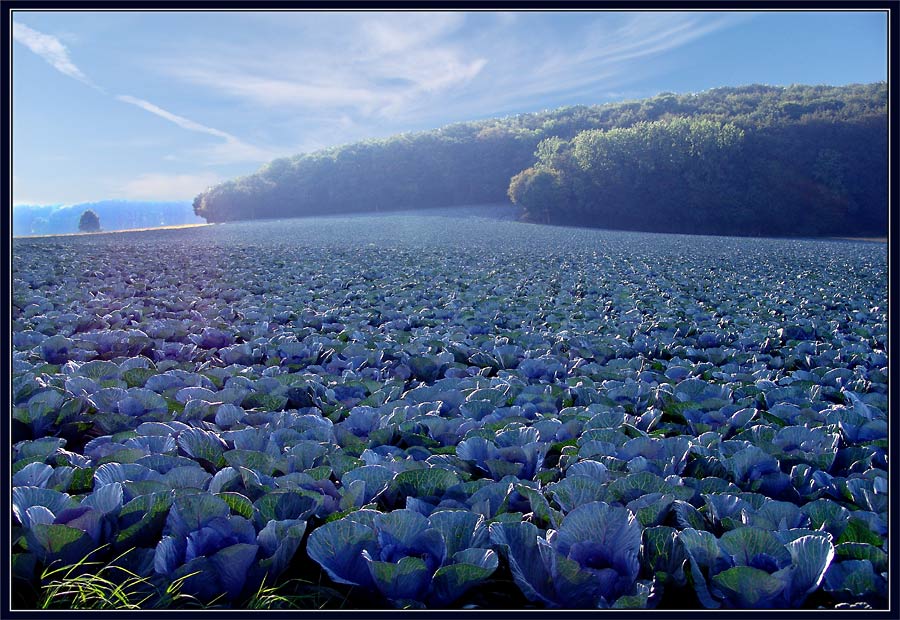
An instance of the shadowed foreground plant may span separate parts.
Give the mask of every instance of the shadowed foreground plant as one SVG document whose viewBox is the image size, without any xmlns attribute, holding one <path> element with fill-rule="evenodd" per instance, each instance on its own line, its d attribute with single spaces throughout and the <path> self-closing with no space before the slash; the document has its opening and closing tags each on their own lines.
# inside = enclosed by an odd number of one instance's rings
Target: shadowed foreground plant
<svg viewBox="0 0 900 620">
<path fill-rule="evenodd" d="M 264 580 L 255 594 L 249 599 L 244 607 L 248 609 L 266 610 L 273 609 L 323 609 L 340 597 L 339 593 L 329 588 L 317 587 L 305 580 L 295 578 L 267 587 Z"/>
<path fill-rule="evenodd" d="M 164 590 L 150 580 L 116 564 L 133 549 L 128 550 L 106 564 L 88 559 L 97 549 L 74 564 L 55 568 L 48 567 L 42 572 L 41 579 L 42 585 L 37 607 L 41 609 L 63 608 L 72 609 L 104 609 L 127 610 L 154 608 L 167 608 L 177 602 L 179 606 L 189 606 L 196 602 L 193 597 L 180 592 L 183 581 L 192 575 L 187 575 L 169 583 Z M 83 572 L 86 568 L 100 566 L 96 573 Z M 113 579 L 124 575 L 125 579 Z"/>
</svg>

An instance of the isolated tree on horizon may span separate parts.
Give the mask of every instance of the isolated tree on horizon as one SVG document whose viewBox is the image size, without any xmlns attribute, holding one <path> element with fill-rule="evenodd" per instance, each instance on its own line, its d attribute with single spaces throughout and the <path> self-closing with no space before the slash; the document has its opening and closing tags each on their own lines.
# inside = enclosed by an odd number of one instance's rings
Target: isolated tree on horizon
<svg viewBox="0 0 900 620">
<path fill-rule="evenodd" d="M 96 232 L 100 231 L 100 223 L 98 215 L 92 210 L 88 209 L 82 213 L 79 221 L 78 228 L 80 232 Z"/>
</svg>

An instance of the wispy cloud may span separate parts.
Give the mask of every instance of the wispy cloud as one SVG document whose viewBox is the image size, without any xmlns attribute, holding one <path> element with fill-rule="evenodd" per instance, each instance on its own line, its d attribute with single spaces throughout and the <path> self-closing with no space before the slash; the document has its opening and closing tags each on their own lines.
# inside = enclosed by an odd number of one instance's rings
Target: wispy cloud
<svg viewBox="0 0 900 620">
<path fill-rule="evenodd" d="M 265 162 L 277 157 L 281 152 L 274 150 L 255 146 L 247 143 L 231 134 L 202 124 L 168 111 L 148 101 L 128 95 L 117 95 L 117 100 L 133 105 L 164 119 L 186 130 L 207 134 L 224 140 L 224 142 L 209 146 L 196 149 L 197 153 L 203 155 L 207 164 L 225 164 L 241 162 Z"/>
<path fill-rule="evenodd" d="M 323 17 L 317 14 L 297 14 L 291 24 L 302 36 L 271 37 L 250 49 L 219 43 L 199 45 L 178 58 L 159 59 L 157 67 L 165 74 L 237 100 L 269 108 L 274 116 L 281 110 L 303 115 L 320 115 L 322 109 L 331 110 L 335 119 L 348 115 L 361 124 L 427 124 L 430 119 L 454 117 L 460 120 L 534 106 L 534 101 L 583 95 L 587 97 L 625 88 L 655 71 L 649 61 L 745 18 L 735 13 L 618 12 L 521 13 L 398 12 L 387 14 L 366 13 Z M 332 37 L 328 41 L 314 35 L 317 24 Z"/>
<path fill-rule="evenodd" d="M 145 100 L 128 95 L 119 95 L 115 98 L 120 101 L 134 105 L 171 122 L 186 130 L 199 132 L 226 139 L 237 139 L 227 133 L 213 128 L 211 128 L 186 118 L 167 111 Z"/>
<path fill-rule="evenodd" d="M 362 39 L 364 50 L 375 56 L 385 56 L 416 51 L 431 44 L 440 39 L 453 34 L 463 26 L 466 18 L 465 14 L 456 12 L 390 14 L 374 17 L 369 17 L 360 23 L 358 36 Z"/>
<path fill-rule="evenodd" d="M 567 37 L 547 37 L 557 42 L 553 45 L 536 47 L 529 41 L 516 38 L 502 48 L 496 49 L 495 66 L 507 66 L 513 63 L 530 66 L 527 71 L 490 73 L 471 96 L 492 99 L 498 108 L 505 106 L 522 108 L 522 102 L 535 97 L 570 101 L 575 97 L 585 97 L 584 103 L 599 102 L 598 95 L 628 88 L 660 71 L 658 60 L 674 50 L 745 19 L 746 15 L 735 13 L 704 13 L 644 12 L 640 13 L 595 13 L 586 18 L 582 15 L 570 17 L 574 21 L 581 18 L 582 24 L 572 23 Z M 539 28 L 531 35 L 539 40 L 548 32 Z"/>
<path fill-rule="evenodd" d="M 203 133 L 225 141 L 207 148 L 202 148 L 198 151 L 207 156 L 208 163 L 215 164 L 242 162 L 265 162 L 275 157 L 272 151 L 246 143 L 233 135 L 172 113 L 148 101 L 129 95 L 118 95 L 115 99 L 135 106 L 175 124 L 185 130 Z M 58 38 L 35 30 L 19 22 L 14 22 L 13 27 L 14 39 L 27 47 L 63 74 L 78 80 L 95 89 L 105 92 L 98 86 L 78 67 L 72 62 L 67 49 Z"/>
<path fill-rule="evenodd" d="M 192 66 L 177 67 L 172 70 L 177 76 L 198 85 L 211 88 L 219 92 L 266 106 L 278 106 L 303 105 L 311 107 L 329 105 L 369 109 L 390 99 L 388 95 L 365 88 L 355 87 L 337 83 L 317 83 L 313 81 L 297 81 L 271 76 L 264 76 L 249 68 L 229 67 L 215 63 L 197 63 Z"/>
<path fill-rule="evenodd" d="M 338 27 L 334 23 L 332 41 L 307 45 L 295 39 L 285 45 L 279 40 L 252 50 L 225 47 L 220 44 L 213 49 L 205 46 L 186 58 L 169 58 L 159 63 L 162 71 L 179 79 L 231 97 L 274 108 L 283 107 L 315 114 L 323 108 L 335 108 L 338 114 L 350 113 L 358 117 L 398 117 L 421 98 L 437 97 L 451 89 L 463 87 L 483 70 L 488 60 L 460 46 L 458 36 L 466 21 L 465 13 L 405 13 L 348 15 Z"/>
<path fill-rule="evenodd" d="M 123 185 L 118 192 L 121 197 L 136 200 L 182 200 L 191 199 L 209 187 L 218 183 L 223 180 L 219 175 L 211 172 L 200 174 L 145 174 Z"/>
<path fill-rule="evenodd" d="M 578 82 L 590 82 L 592 77 L 592 70 L 602 70 L 606 73 L 625 74 L 634 68 L 636 61 L 660 55 L 673 50 L 733 23 L 733 16 L 722 16 L 712 18 L 708 15 L 692 13 L 649 13 L 631 17 L 613 29 L 591 31 L 571 49 L 558 51 L 537 67 L 536 73 L 541 76 L 554 76 L 564 81 L 578 75 Z"/>
<path fill-rule="evenodd" d="M 99 89 L 74 63 L 69 56 L 68 49 L 55 37 L 35 30 L 19 22 L 13 21 L 13 36 L 14 40 L 24 45 L 47 62 L 61 73 L 78 80 L 94 88 Z"/>
</svg>

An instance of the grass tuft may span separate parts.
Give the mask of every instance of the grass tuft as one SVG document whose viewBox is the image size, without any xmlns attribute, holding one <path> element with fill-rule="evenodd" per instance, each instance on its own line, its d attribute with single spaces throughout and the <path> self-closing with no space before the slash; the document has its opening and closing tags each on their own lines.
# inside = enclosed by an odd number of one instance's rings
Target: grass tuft
<svg viewBox="0 0 900 620">
<path fill-rule="evenodd" d="M 184 581 L 195 574 L 186 575 L 172 582 L 162 589 L 148 578 L 139 575 L 119 565 L 118 561 L 134 549 L 129 549 L 107 563 L 89 560 L 92 555 L 103 549 L 106 545 L 97 548 L 74 564 L 55 568 L 49 566 L 41 574 L 41 590 L 37 605 L 38 609 L 118 610 L 157 609 L 170 607 L 174 604 L 198 604 L 194 598 L 179 591 Z"/>
<path fill-rule="evenodd" d="M 294 578 L 269 586 L 263 581 L 256 593 L 252 595 L 243 608 L 260 610 L 287 609 L 298 609 L 309 610 L 335 608 L 344 608 L 347 602 L 347 597 L 329 588 L 317 586 L 306 580 Z"/>
</svg>

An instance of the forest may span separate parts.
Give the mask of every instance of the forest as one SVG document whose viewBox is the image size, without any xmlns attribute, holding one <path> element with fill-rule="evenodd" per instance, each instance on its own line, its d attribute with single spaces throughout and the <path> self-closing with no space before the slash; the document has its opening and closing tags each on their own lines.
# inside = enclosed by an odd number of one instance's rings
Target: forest
<svg viewBox="0 0 900 620">
<path fill-rule="evenodd" d="M 879 83 L 838 87 L 797 85 L 786 87 L 759 85 L 718 88 L 694 94 L 665 93 L 643 100 L 563 108 L 500 118 L 453 124 L 434 130 L 365 141 L 274 160 L 254 174 L 224 182 L 198 195 L 192 203 L 196 214 L 211 222 L 342 213 L 379 212 L 511 201 L 522 208 L 522 218 L 532 222 L 629 230 L 760 236 L 887 235 L 887 84 Z"/>
</svg>

